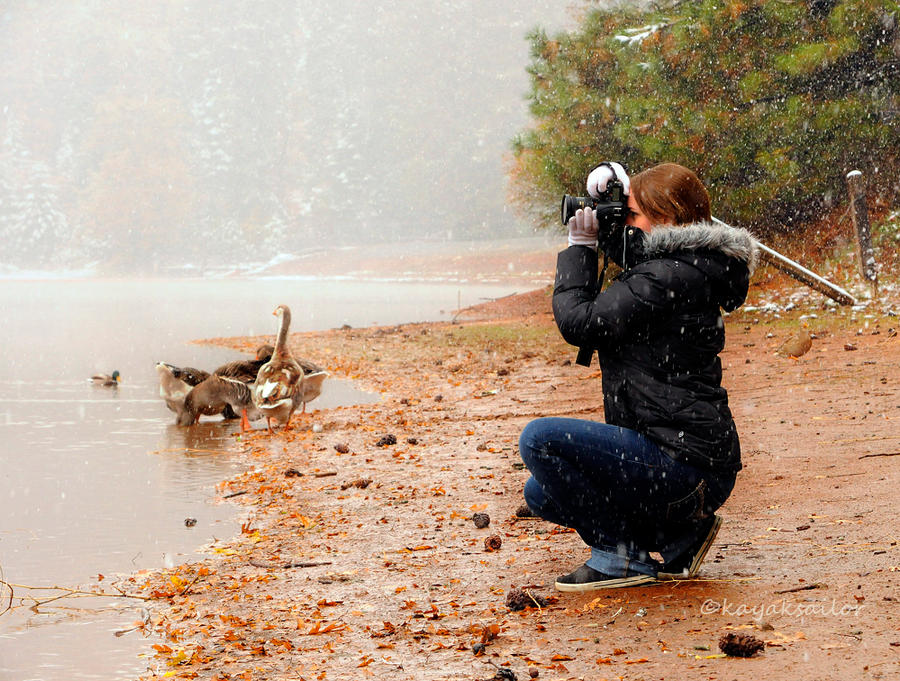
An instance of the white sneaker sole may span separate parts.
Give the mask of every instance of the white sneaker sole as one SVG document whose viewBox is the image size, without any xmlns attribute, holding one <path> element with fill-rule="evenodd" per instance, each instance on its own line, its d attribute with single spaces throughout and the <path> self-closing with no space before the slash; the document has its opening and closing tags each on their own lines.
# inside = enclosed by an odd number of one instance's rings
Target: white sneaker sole
<svg viewBox="0 0 900 681">
<path fill-rule="evenodd" d="M 584 592 L 607 589 L 627 587 L 656 582 L 659 580 L 650 575 L 634 575 L 629 577 L 613 578 L 590 582 L 576 584 L 556 581 L 555 586 L 557 590 L 564 592 Z"/>
</svg>

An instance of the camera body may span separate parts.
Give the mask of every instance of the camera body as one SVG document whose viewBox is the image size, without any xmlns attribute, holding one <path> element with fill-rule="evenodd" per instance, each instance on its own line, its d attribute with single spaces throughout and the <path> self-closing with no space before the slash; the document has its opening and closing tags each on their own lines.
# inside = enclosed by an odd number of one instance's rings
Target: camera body
<svg viewBox="0 0 900 681">
<path fill-rule="evenodd" d="M 597 198 L 563 195 L 561 206 L 561 220 L 563 225 L 567 225 L 578 209 L 590 208 L 595 211 L 600 230 L 611 231 L 615 228 L 624 226 L 627 215 L 627 200 L 622 182 L 616 178 L 608 180 L 605 191 Z"/>
</svg>

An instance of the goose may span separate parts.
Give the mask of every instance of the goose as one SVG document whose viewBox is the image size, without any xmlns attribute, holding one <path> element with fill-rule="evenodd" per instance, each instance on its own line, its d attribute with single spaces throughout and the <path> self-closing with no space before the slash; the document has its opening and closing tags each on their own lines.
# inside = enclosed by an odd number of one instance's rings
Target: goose
<svg viewBox="0 0 900 681">
<path fill-rule="evenodd" d="M 109 374 L 96 374 L 90 377 L 90 381 L 95 385 L 106 387 L 117 387 L 120 381 L 120 374 L 118 370 L 114 370 L 111 375 Z"/>
<path fill-rule="evenodd" d="M 197 412 L 193 421 L 186 416 L 181 416 L 185 409 L 185 398 L 192 389 L 210 378 L 210 372 L 190 367 L 180 367 L 164 362 L 157 362 L 156 367 L 160 384 L 159 393 L 169 409 L 177 414 L 176 424 L 185 421 L 194 422 L 199 415 L 213 415 L 220 413 L 227 419 L 237 418 L 240 411 L 233 410 L 230 401 L 239 402 L 236 398 L 217 400 L 208 395 L 201 399 L 201 393 L 195 396 L 187 413 Z M 213 375 L 236 379 L 246 383 L 253 383 L 260 366 L 271 357 L 273 349 L 271 345 L 265 344 L 258 347 L 255 360 L 236 360 L 222 365 L 213 371 Z M 211 403 L 216 402 L 224 405 L 220 412 L 212 412 L 211 405 L 198 412 L 195 405 L 200 402 Z M 205 391 L 209 390 L 211 386 L 206 386 Z"/>
<path fill-rule="evenodd" d="M 251 391 L 251 384 L 240 379 L 213 374 L 193 388 L 185 395 L 180 408 L 175 410 L 177 415 L 176 424 L 183 426 L 190 426 L 197 422 L 201 415 L 215 415 L 225 413 L 241 414 L 241 432 L 250 428 L 249 421 L 261 418 L 262 414 L 254 407 Z"/>
<path fill-rule="evenodd" d="M 317 398 L 321 394 L 323 381 L 329 374 L 323 368 L 311 361 L 303 358 L 297 360 L 304 372 L 303 380 L 301 389 L 295 393 L 294 401 L 295 410 L 298 405 L 301 407 L 301 414 L 305 412 L 306 404 Z"/>
<path fill-rule="evenodd" d="M 304 380 L 304 370 L 292 355 L 287 345 L 287 339 L 291 318 L 289 306 L 281 304 L 272 313 L 279 318 L 276 341 L 271 359 L 260 367 L 252 391 L 252 401 L 256 408 L 266 417 L 267 428 L 271 434 L 273 420 L 283 425 L 286 430 L 289 426 L 290 418 L 297 406 L 296 395 L 301 392 Z"/>
<path fill-rule="evenodd" d="M 200 382 L 192 383 L 185 379 L 179 368 L 164 362 L 157 362 L 156 367 L 160 382 L 159 393 L 161 398 L 165 401 L 167 408 L 177 414 L 183 409 L 185 397 L 196 384 Z"/>
<path fill-rule="evenodd" d="M 257 350 L 255 359 L 251 360 L 238 360 L 227 363 L 215 369 L 213 374 L 218 376 L 236 379 L 246 383 L 251 383 L 255 381 L 260 368 L 273 357 L 274 347 L 268 344 L 262 344 Z"/>
</svg>

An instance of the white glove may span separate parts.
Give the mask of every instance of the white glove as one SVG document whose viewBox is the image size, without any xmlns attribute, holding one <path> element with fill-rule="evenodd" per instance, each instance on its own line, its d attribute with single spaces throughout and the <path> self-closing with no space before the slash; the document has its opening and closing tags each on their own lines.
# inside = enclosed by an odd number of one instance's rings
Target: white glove
<svg viewBox="0 0 900 681">
<path fill-rule="evenodd" d="M 589 173 L 587 180 L 587 190 L 589 195 L 594 198 L 598 198 L 601 193 L 605 191 L 608 183 L 615 176 L 623 185 L 625 195 L 630 195 L 630 180 L 624 168 L 618 162 L 610 162 L 611 169 L 608 165 L 602 165 L 597 167 Z"/>
<path fill-rule="evenodd" d="M 598 224 L 595 213 L 592 208 L 586 208 L 577 210 L 574 216 L 570 218 L 567 225 L 569 230 L 568 237 L 568 246 L 579 245 L 587 246 L 597 251 L 598 243 Z"/>
</svg>

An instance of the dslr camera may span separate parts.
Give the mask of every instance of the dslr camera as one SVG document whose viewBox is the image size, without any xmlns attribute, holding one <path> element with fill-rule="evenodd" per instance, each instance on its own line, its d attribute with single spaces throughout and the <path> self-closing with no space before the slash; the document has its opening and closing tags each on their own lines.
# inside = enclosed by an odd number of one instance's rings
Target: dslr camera
<svg viewBox="0 0 900 681">
<path fill-rule="evenodd" d="M 563 195 L 561 205 L 561 220 L 563 225 L 567 225 L 570 218 L 574 216 L 578 209 L 590 208 L 595 211 L 600 230 L 610 232 L 615 228 L 624 226 L 627 215 L 627 200 L 622 183 L 615 176 L 607 182 L 605 191 L 600 194 L 598 198 Z"/>
</svg>

